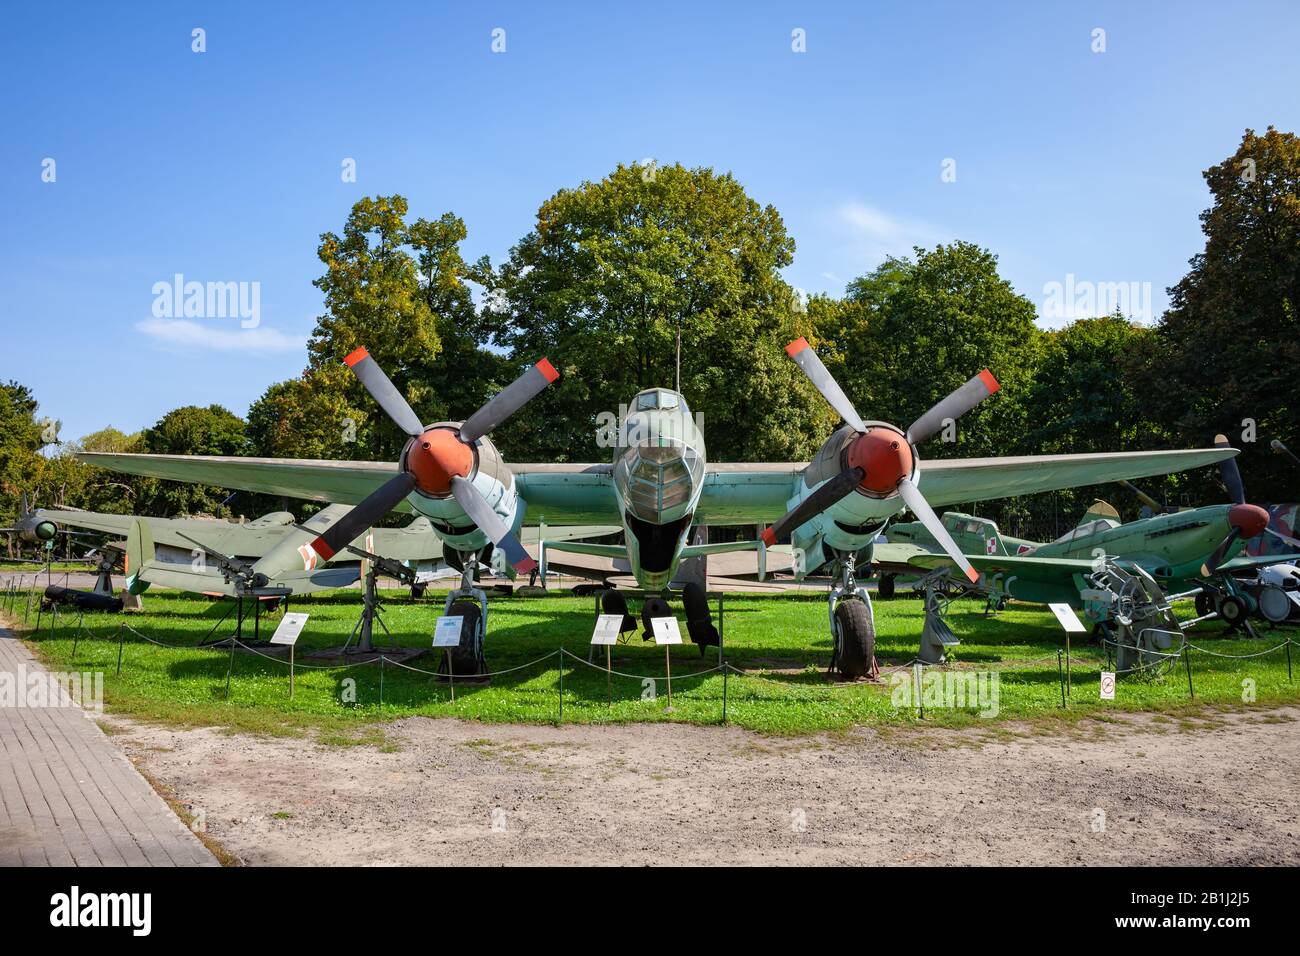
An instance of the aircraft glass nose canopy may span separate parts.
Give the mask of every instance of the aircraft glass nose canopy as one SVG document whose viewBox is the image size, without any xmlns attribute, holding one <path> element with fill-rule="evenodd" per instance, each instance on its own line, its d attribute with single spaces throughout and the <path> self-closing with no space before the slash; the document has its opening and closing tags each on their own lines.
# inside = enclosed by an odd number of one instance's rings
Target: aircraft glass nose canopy
<svg viewBox="0 0 1300 956">
<path fill-rule="evenodd" d="M 615 464 L 614 480 L 627 509 L 637 518 L 657 524 L 680 518 L 691 501 L 693 486 L 703 479 L 704 463 L 694 451 L 680 442 L 659 439 L 660 443 L 636 445 L 625 450 Z"/>
</svg>

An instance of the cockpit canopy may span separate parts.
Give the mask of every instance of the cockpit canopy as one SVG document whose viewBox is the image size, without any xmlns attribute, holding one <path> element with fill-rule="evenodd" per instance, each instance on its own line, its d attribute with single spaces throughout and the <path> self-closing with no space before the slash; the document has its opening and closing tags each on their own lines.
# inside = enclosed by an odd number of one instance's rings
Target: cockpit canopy
<svg viewBox="0 0 1300 956">
<path fill-rule="evenodd" d="M 684 399 L 679 393 L 666 389 L 650 389 L 636 394 L 632 413 L 657 410 L 674 410 L 689 414 L 689 410 Z"/>
<path fill-rule="evenodd" d="M 660 438 L 657 444 L 640 444 L 631 446 L 621 453 L 614 466 L 614 482 L 627 508 L 636 518 L 659 525 L 681 517 L 691 501 L 693 488 L 704 479 L 704 462 L 693 449 L 681 442 Z"/>
<path fill-rule="evenodd" d="M 1120 521 L 1108 518 L 1099 518 L 1081 524 L 1052 542 L 1053 544 L 1077 541 L 1095 534 L 1113 529 L 1120 526 Z"/>
</svg>

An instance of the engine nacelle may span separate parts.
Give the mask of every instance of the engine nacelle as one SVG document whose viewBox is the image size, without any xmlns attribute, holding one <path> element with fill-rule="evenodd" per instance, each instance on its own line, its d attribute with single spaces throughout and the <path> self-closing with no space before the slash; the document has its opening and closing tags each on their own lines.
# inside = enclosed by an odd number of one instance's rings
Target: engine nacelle
<svg viewBox="0 0 1300 956">
<path fill-rule="evenodd" d="M 833 557 L 833 551 L 858 552 L 872 544 L 892 516 L 899 511 L 897 493 L 890 490 L 900 477 L 916 478 L 917 457 L 901 431 L 885 422 L 867 422 L 868 433 L 860 434 L 848 425 L 842 426 L 826 441 L 805 470 L 795 495 L 786 506 L 792 510 L 825 482 L 851 467 L 862 467 L 866 475 L 863 485 L 790 533 L 792 546 L 804 553 L 807 573 L 811 573 Z M 881 473 L 886 469 L 897 469 L 900 459 L 905 474 Z M 876 457 L 877 446 L 886 452 L 893 450 L 896 454 Z"/>
<path fill-rule="evenodd" d="M 518 535 L 523 520 L 525 507 L 517 492 L 514 475 L 487 436 L 478 439 L 472 446 L 473 460 L 468 477 L 495 513 Z M 487 537 L 470 519 L 450 492 L 443 494 L 430 493 L 417 488 L 408 499 L 418 512 L 428 518 L 434 530 L 446 546 L 462 553 L 470 553 L 483 550 L 489 542 Z M 430 429 L 458 428 L 460 423 L 441 421 Z"/>
</svg>

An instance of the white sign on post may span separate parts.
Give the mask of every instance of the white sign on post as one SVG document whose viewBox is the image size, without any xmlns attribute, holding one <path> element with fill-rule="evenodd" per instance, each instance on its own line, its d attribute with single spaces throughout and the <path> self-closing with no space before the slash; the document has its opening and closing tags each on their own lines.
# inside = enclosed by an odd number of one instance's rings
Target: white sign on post
<svg viewBox="0 0 1300 956">
<path fill-rule="evenodd" d="M 461 641 L 462 625 L 462 616 L 446 616 L 439 618 L 436 624 L 432 647 L 458 647 Z"/>
<path fill-rule="evenodd" d="M 597 619 L 590 642 L 593 645 L 613 645 L 617 643 L 623 621 L 623 614 L 602 614 Z"/>
<path fill-rule="evenodd" d="M 299 612 L 286 612 L 269 641 L 270 644 L 291 646 L 295 645 L 309 617 L 309 613 Z"/>
<path fill-rule="evenodd" d="M 661 617 L 651 619 L 656 645 L 679 645 L 683 643 L 677 619 L 673 617 Z"/>
<path fill-rule="evenodd" d="M 1080 621 L 1072 608 L 1066 603 L 1051 603 L 1049 607 L 1064 630 L 1070 633 L 1083 633 L 1087 630 L 1084 624 Z"/>
<path fill-rule="evenodd" d="M 1100 679 L 1100 698 L 1104 700 L 1115 700 L 1116 675 L 1112 672 L 1101 672 Z"/>
</svg>

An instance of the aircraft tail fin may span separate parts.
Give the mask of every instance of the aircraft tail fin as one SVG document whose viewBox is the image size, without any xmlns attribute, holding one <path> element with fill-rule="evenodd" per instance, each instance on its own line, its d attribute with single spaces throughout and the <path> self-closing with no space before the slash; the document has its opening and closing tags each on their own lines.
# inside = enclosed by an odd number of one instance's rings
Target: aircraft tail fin
<svg viewBox="0 0 1300 956">
<path fill-rule="evenodd" d="M 139 577 L 141 573 L 155 559 L 155 550 L 150 528 L 144 520 L 136 518 L 132 522 L 127 534 L 125 552 L 123 558 L 127 589 L 133 594 L 141 594 L 149 585 Z"/>
<path fill-rule="evenodd" d="M 20 502 L 19 522 L 29 517 L 30 515 L 29 503 L 27 494 L 24 490 L 21 495 Z"/>
<path fill-rule="evenodd" d="M 1117 510 L 1105 500 L 1097 499 L 1090 505 L 1078 524 L 1080 527 L 1100 519 L 1107 519 L 1118 523 L 1122 520 Z"/>
</svg>

